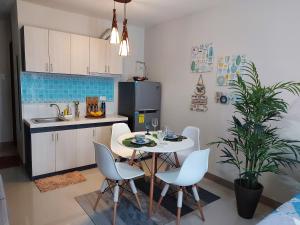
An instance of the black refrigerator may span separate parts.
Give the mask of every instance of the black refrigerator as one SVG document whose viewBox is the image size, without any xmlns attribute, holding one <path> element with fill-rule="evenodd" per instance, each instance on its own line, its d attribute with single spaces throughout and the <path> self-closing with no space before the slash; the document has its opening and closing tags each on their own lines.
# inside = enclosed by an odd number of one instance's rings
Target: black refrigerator
<svg viewBox="0 0 300 225">
<path fill-rule="evenodd" d="M 160 125 L 161 94 L 161 85 L 159 82 L 143 81 L 129 81 L 127 82 L 119 82 L 118 105 L 118 114 L 129 117 L 128 122 L 129 126 L 132 131 L 142 131 L 146 130 L 146 125 L 147 123 L 151 131 L 153 130 L 152 123 L 152 118 L 157 118 L 159 123 L 157 129 L 159 129 Z"/>
</svg>

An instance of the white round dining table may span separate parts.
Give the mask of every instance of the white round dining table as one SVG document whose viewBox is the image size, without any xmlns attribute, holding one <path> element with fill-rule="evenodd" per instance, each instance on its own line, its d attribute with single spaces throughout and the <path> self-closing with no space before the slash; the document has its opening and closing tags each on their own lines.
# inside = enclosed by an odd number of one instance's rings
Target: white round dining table
<svg viewBox="0 0 300 225">
<path fill-rule="evenodd" d="M 133 153 L 130 162 L 131 166 L 132 165 L 136 156 L 136 151 L 140 151 L 152 154 L 151 171 L 150 170 L 151 175 L 150 184 L 149 203 L 149 207 L 148 211 L 149 217 L 152 215 L 153 209 L 153 198 L 154 186 L 155 174 L 157 171 L 157 159 L 159 155 L 159 154 L 168 153 L 173 153 L 176 162 L 176 166 L 180 168 L 180 164 L 177 156 L 177 152 L 182 151 L 188 150 L 194 146 L 194 141 L 191 139 L 187 137 L 188 138 L 181 140 L 183 141 L 166 141 L 166 140 L 161 143 L 159 142 L 157 138 L 156 138 L 151 135 L 146 135 L 146 138 L 150 139 L 156 142 L 157 145 L 153 147 L 147 147 L 145 146 L 137 148 L 131 148 L 133 149 Z M 123 145 L 123 141 L 126 139 L 131 138 L 138 134 L 145 134 L 145 132 L 131 132 L 133 133 L 128 133 L 120 136 L 118 139 L 119 144 Z"/>
</svg>

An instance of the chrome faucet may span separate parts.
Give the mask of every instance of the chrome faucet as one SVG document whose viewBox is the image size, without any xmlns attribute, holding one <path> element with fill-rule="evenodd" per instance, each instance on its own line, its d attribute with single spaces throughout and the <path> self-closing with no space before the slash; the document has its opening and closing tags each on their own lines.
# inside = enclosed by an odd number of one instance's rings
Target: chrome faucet
<svg viewBox="0 0 300 225">
<path fill-rule="evenodd" d="M 50 107 L 54 107 L 55 106 L 58 114 L 57 117 L 60 117 L 61 113 L 61 111 L 58 105 L 56 104 L 50 104 Z"/>
</svg>

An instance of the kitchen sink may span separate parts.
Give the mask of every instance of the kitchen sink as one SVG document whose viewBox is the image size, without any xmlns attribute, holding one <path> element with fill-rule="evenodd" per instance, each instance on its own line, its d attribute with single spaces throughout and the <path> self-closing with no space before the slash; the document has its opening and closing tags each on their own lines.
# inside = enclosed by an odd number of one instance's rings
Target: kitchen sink
<svg viewBox="0 0 300 225">
<path fill-rule="evenodd" d="M 63 122 L 64 120 L 58 117 L 51 117 L 47 118 L 34 118 L 30 120 L 34 123 L 46 123 L 59 122 Z"/>
</svg>

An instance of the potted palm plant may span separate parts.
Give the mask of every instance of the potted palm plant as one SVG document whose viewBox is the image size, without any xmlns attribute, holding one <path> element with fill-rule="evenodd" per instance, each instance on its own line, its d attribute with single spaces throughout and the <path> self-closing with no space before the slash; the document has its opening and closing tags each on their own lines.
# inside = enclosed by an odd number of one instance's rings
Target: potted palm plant
<svg viewBox="0 0 300 225">
<path fill-rule="evenodd" d="M 239 176 L 234 182 L 234 184 L 238 213 L 242 218 L 252 218 L 255 211 L 263 190 L 262 184 L 260 184 L 259 179 L 264 173 L 280 173 L 280 166 L 291 168 L 295 166 L 299 163 L 298 158 L 300 152 L 299 141 L 284 139 L 278 134 L 279 129 L 276 124 L 288 110 L 288 104 L 280 95 L 282 91 L 286 91 L 296 95 L 300 95 L 300 83 L 292 82 L 280 82 L 269 86 L 265 86 L 261 84 L 255 64 L 249 61 L 243 68 L 243 77 L 238 76 L 237 80 L 233 81 L 231 88 L 238 101 L 233 104 L 235 111 L 232 120 L 231 125 L 228 129 L 229 137 L 221 138 L 217 141 L 212 143 L 217 145 L 222 151 L 221 159 L 221 163 L 228 163 L 238 168 Z"/>
</svg>

